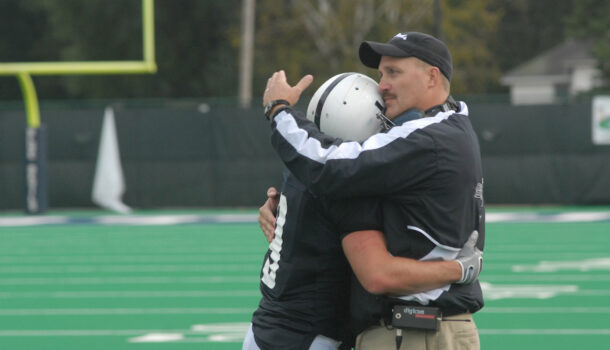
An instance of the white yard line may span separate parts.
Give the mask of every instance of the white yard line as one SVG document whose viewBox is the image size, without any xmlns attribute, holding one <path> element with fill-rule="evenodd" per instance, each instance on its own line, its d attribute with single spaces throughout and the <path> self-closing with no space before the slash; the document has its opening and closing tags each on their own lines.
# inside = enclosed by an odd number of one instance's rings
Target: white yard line
<svg viewBox="0 0 610 350">
<path fill-rule="evenodd" d="M 242 334 L 240 339 L 236 334 L 227 334 L 223 338 L 218 335 L 212 334 L 205 338 L 197 337 L 191 339 L 175 336 L 176 335 L 201 335 L 201 332 L 189 330 L 152 330 L 141 329 L 137 330 L 0 330 L 0 337 L 72 337 L 113 336 L 119 336 L 119 337 L 140 335 L 140 342 L 148 337 L 149 342 L 156 342 L 181 340 L 195 342 L 203 341 L 220 342 L 224 341 L 231 342 L 240 342 L 244 339 Z M 572 328 L 568 329 L 491 329 L 479 328 L 479 334 L 484 335 L 549 335 L 556 336 L 564 335 L 568 336 L 577 335 L 583 335 L 587 336 L 596 335 L 610 335 L 610 329 L 606 328 L 596 329 L 576 329 Z M 164 335 L 165 339 L 158 336 L 159 335 Z"/>
<path fill-rule="evenodd" d="M 479 279 L 483 281 L 504 282 L 568 282 L 568 283 L 583 282 L 604 283 L 606 287 L 610 279 L 610 275 L 601 273 L 577 274 L 566 274 L 562 273 L 550 274 L 545 274 L 541 273 L 537 274 L 521 274 L 510 272 L 506 274 L 485 274 L 483 269 L 483 273 Z"/>
<path fill-rule="evenodd" d="M 172 214 L 150 215 L 119 215 L 83 216 L 62 216 L 58 215 L 36 216 L 0 216 L 0 227 L 12 227 L 73 224 L 86 225 L 121 225 L 144 226 L 161 226 L 187 224 L 232 223 L 256 223 L 258 214 L 225 214 Z M 610 221 L 610 212 L 599 212 L 590 211 L 586 212 L 562 212 L 556 213 L 534 212 L 487 212 L 486 217 L 486 223 L 527 222 L 581 222 Z"/>
<path fill-rule="evenodd" d="M 605 221 L 610 221 L 610 212 L 572 212 L 550 213 L 526 212 L 488 212 L 486 215 L 486 223 L 496 223 L 519 222 L 582 222 Z"/>
<path fill-rule="evenodd" d="M 0 274 L 55 274 L 60 273 L 64 274 L 81 273 L 93 273 L 102 272 L 123 273 L 146 272 L 231 272 L 239 271 L 243 272 L 247 271 L 258 272 L 261 267 L 242 263 L 227 264 L 227 263 L 220 264 L 216 263 L 202 264 L 165 265 L 161 264 L 153 265 L 149 264 L 129 265 L 60 265 L 56 266 L 42 265 L 8 265 L 0 266 Z"/>
<path fill-rule="evenodd" d="M 251 315 L 254 310 L 253 308 L 228 308 L 224 307 L 216 308 L 195 308 L 191 307 L 189 308 L 85 308 L 55 309 L 0 309 L 0 316 L 31 316 L 54 315 L 144 315 L 152 314 L 156 315 L 165 314 L 192 314 L 209 315 L 228 314 Z"/>
<path fill-rule="evenodd" d="M 587 336 L 596 335 L 610 335 L 610 329 L 479 329 L 479 334 L 484 335 L 550 335 L 555 336 L 566 335 L 564 336 L 581 335 Z"/>
<path fill-rule="evenodd" d="M 84 299 L 107 298 L 199 298 L 204 297 L 208 298 L 221 297 L 230 297 L 241 298 L 260 297 L 260 291 L 256 290 L 216 290 L 212 291 L 204 290 L 181 290 L 165 291 L 138 290 L 134 291 L 63 291 L 41 292 L 0 292 L 0 299 L 40 299 L 44 298 L 57 299 Z"/>
<path fill-rule="evenodd" d="M 211 284 L 234 283 L 255 283 L 259 281 L 259 277 L 255 275 L 250 275 L 246 276 L 213 276 L 207 277 L 193 276 L 185 277 L 165 276 L 143 277 L 139 276 L 121 277 L 72 277 L 64 278 L 60 277 L 56 278 L 47 277 L 35 278 L 4 278 L 0 279 L 0 285 L 90 285 L 113 284 Z"/>
<path fill-rule="evenodd" d="M 157 254 L 145 254 L 141 255 L 125 254 L 108 255 L 91 253 L 91 255 L 42 255 L 34 256 L 30 255 L 16 256 L 0 256 L 0 264 L 33 264 L 42 263 L 46 264 L 85 263 L 107 263 L 112 264 L 130 262 L 130 263 L 141 262 L 205 262 L 218 263 L 225 260 L 235 263 L 254 262 L 261 263 L 263 252 L 255 254 L 242 254 L 238 255 L 228 254 L 216 254 L 204 255 L 205 252 L 195 254 L 191 253 L 187 254 L 169 254 L 165 252 L 160 252 Z"/>
<path fill-rule="evenodd" d="M 588 314 L 593 313 L 610 314 L 610 307 L 578 307 L 573 306 L 569 307 L 485 307 L 479 312 L 485 314 L 490 313 L 497 314 L 495 313 L 506 314 L 544 314 L 548 313 L 559 314 L 572 314 L 581 313 Z"/>
<path fill-rule="evenodd" d="M 67 216 L 57 216 L 53 215 L 43 216 L 6 216 L 0 217 L 0 227 L 12 227 L 73 224 L 84 225 L 117 225 L 140 226 L 161 226 L 187 224 L 240 223 L 256 223 L 258 214 L 204 214 L 200 215 L 186 214 L 180 214 L 168 215 L 163 214 L 159 215 L 122 215 L 78 216 L 73 217 Z"/>
</svg>

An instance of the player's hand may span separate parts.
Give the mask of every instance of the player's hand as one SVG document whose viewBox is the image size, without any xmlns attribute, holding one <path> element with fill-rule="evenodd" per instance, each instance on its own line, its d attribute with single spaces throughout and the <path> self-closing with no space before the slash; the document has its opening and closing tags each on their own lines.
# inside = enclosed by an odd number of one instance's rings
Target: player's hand
<svg viewBox="0 0 610 350">
<path fill-rule="evenodd" d="M 478 239 L 478 231 L 474 231 L 471 235 L 456 258 L 462 269 L 462 276 L 460 280 L 455 283 L 461 284 L 469 284 L 476 281 L 481 271 L 483 262 L 482 257 L 482 251 L 475 246 Z"/>
<path fill-rule="evenodd" d="M 293 107 L 298 101 L 303 91 L 313 82 L 313 75 L 306 75 L 294 86 L 289 85 L 284 71 L 281 70 L 276 72 L 268 79 L 265 91 L 263 97 L 263 106 L 265 106 L 268 102 L 281 99 L 288 101 Z"/>
<path fill-rule="evenodd" d="M 259 212 L 258 221 L 261 228 L 266 238 L 269 243 L 273 240 L 274 236 L 275 226 L 276 222 L 275 213 L 277 209 L 279 202 L 279 193 L 274 187 L 270 187 L 267 191 L 267 199 L 265 203 L 259 208 Z"/>
</svg>

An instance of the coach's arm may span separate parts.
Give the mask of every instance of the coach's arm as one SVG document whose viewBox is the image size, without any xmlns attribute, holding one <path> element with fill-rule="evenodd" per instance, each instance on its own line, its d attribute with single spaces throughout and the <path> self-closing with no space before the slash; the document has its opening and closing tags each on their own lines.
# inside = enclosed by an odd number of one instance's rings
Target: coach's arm
<svg viewBox="0 0 610 350">
<path fill-rule="evenodd" d="M 353 232 L 344 237 L 342 241 L 343 250 L 354 272 L 362 286 L 369 292 L 375 294 L 413 294 L 439 288 L 452 283 L 472 283 L 479 275 L 482 263 L 481 254 L 474 246 L 479 233 L 475 231 L 458 256 L 456 260 L 438 261 L 420 261 L 413 259 L 393 256 L 387 251 L 385 239 L 382 232 L 373 230 Z"/>
<path fill-rule="evenodd" d="M 478 276 L 482 267 L 482 253 L 474 246 L 479 235 L 475 231 L 457 256 L 456 260 L 440 261 L 420 261 L 413 259 L 393 256 L 387 251 L 385 239 L 381 231 L 370 230 L 352 232 L 345 236 L 342 241 L 343 250 L 355 274 L 365 289 L 374 294 L 411 294 L 435 289 L 453 283 L 472 283 Z M 268 199 L 259 209 L 258 222 L 269 244 L 273 239 L 276 220 L 274 213 L 277 207 L 279 192 L 271 186 L 267 191 Z"/>
</svg>

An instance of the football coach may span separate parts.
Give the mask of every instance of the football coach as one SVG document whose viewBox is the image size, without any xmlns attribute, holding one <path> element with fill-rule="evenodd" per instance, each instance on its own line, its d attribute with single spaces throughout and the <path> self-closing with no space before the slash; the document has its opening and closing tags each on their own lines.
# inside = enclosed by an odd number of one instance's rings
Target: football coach
<svg viewBox="0 0 610 350">
<path fill-rule="evenodd" d="M 392 255 L 421 260 L 454 259 L 473 231 L 480 232 L 476 247 L 483 251 L 485 232 L 485 216 L 483 194 L 483 178 L 479 145 L 468 116 L 468 106 L 463 102 L 455 102 L 449 94 L 453 68 L 450 52 L 443 42 L 427 34 L 416 32 L 404 32 L 396 35 L 386 43 L 365 41 L 360 45 L 359 56 L 364 65 L 379 70 L 379 88 L 386 106 L 385 115 L 396 125 L 386 132 L 373 135 L 363 142 L 345 142 L 320 133 L 311 133 L 312 123 L 291 108 L 314 77 L 307 75 L 293 87 L 288 84 L 283 71 L 275 72 L 268 81 L 263 103 L 271 107 L 272 145 L 289 170 L 314 194 L 338 198 L 370 196 L 380 197 L 383 202 L 384 231 L 388 250 Z M 353 316 L 363 320 L 355 349 L 480 349 L 478 334 L 472 315 L 483 307 L 483 297 L 480 285 L 477 281 L 471 284 L 453 284 L 424 293 L 385 296 L 383 305 L 375 312 L 363 307 L 362 314 Z M 396 124 L 404 114 L 418 112 L 422 118 Z M 350 245 L 349 234 L 342 242 Z"/>
</svg>

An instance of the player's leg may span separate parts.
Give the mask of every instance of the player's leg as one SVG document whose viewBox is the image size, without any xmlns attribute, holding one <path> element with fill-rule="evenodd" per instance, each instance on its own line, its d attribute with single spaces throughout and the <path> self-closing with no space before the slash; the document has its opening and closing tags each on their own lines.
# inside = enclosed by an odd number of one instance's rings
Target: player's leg
<svg viewBox="0 0 610 350">
<path fill-rule="evenodd" d="M 251 323 L 244 339 L 242 350 L 260 350 L 255 341 L 253 332 L 252 328 L 252 324 Z"/>
<path fill-rule="evenodd" d="M 310 350 L 335 350 L 339 349 L 341 342 L 331 338 L 322 335 L 318 335 L 314 340 L 311 345 L 309 349 Z"/>
</svg>

